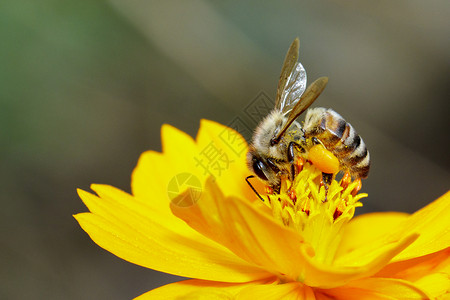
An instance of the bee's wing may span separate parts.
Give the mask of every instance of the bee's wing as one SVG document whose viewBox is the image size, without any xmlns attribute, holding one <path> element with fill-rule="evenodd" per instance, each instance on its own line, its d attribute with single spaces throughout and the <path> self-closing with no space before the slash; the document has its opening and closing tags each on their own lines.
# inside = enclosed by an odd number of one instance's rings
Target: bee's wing
<svg viewBox="0 0 450 300">
<path fill-rule="evenodd" d="M 277 89 L 277 95 L 275 108 L 281 112 L 286 113 L 292 109 L 296 104 L 305 90 L 306 86 L 306 72 L 303 66 L 298 62 L 299 48 L 299 40 L 297 37 L 289 48 L 283 65 Z"/>
<path fill-rule="evenodd" d="M 285 132 L 296 118 L 308 108 L 316 99 L 321 93 L 324 89 L 328 81 L 328 77 L 321 77 L 315 81 L 307 88 L 305 92 L 301 97 L 296 103 L 289 115 L 287 121 L 283 127 L 277 135 L 273 140 L 277 144 Z"/>
</svg>

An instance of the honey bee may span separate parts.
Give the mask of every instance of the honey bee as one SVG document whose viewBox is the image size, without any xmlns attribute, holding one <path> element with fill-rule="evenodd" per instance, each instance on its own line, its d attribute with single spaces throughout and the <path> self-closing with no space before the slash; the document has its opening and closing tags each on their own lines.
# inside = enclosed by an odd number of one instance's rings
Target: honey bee
<svg viewBox="0 0 450 300">
<path fill-rule="evenodd" d="M 289 176 L 292 181 L 296 174 L 295 161 L 300 157 L 311 160 L 324 174 L 337 173 L 340 169 L 345 170 L 352 176 L 356 178 L 363 178 L 367 177 L 370 165 L 370 158 L 366 146 L 353 127 L 338 114 L 331 109 L 316 108 L 308 110 L 303 128 L 296 120 L 316 99 L 324 89 L 328 81 L 327 77 L 320 77 L 306 89 L 306 71 L 298 60 L 299 48 L 299 41 L 297 37 L 288 50 L 282 69 L 277 89 L 275 108 L 256 128 L 247 155 L 247 164 L 249 169 L 275 192 L 279 192 L 282 176 Z M 256 192 L 247 179 L 255 176 L 250 176 L 246 179 L 252 189 Z M 328 181 L 331 177 L 327 175 Z"/>
</svg>

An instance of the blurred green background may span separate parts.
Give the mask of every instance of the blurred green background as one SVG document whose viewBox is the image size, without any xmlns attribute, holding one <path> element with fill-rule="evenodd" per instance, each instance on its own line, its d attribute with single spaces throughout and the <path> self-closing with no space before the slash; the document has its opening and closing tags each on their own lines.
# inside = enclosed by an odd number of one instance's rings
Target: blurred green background
<svg viewBox="0 0 450 300">
<path fill-rule="evenodd" d="M 362 189 L 370 195 L 360 212 L 395 210 L 413 212 L 448 190 L 450 179 L 449 137 L 450 1 L 275 1 L 263 4 L 258 1 L 233 2 L 213 1 L 19 1 L 3 0 L 0 4 L 0 111 L 1 162 L 0 175 L 2 206 L 0 211 L 1 243 L 0 299 L 129 299 L 177 278 L 130 264 L 96 246 L 78 226 L 71 214 L 87 211 L 76 194 L 76 188 L 89 189 L 89 183 L 107 183 L 129 192 L 131 173 L 141 152 L 149 149 L 160 150 L 160 126 L 169 123 L 195 136 L 201 119 L 205 117 L 228 125 L 262 92 L 273 97 L 284 56 L 292 40 L 298 35 L 301 43 L 300 58 L 308 73 L 309 82 L 320 76 L 328 76 L 330 80 L 327 88 L 314 105 L 334 108 L 350 122 L 363 137 L 371 152 L 372 170 Z"/>
</svg>

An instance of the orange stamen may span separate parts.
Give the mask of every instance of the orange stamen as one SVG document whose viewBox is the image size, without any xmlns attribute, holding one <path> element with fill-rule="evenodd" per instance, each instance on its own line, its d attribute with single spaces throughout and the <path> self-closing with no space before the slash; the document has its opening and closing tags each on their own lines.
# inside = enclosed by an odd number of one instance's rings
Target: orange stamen
<svg viewBox="0 0 450 300">
<path fill-rule="evenodd" d="M 308 198 L 304 198 L 302 201 L 301 205 L 300 206 L 301 210 L 307 214 L 305 215 L 308 215 L 309 217 L 310 211 L 310 205 L 309 200 Z"/>
<path fill-rule="evenodd" d="M 347 170 L 344 175 L 342 179 L 341 178 L 341 182 L 340 185 L 344 188 L 342 189 L 346 189 L 350 183 L 351 181 L 351 176 L 349 171 Z"/>
<path fill-rule="evenodd" d="M 296 190 L 290 189 L 287 192 L 287 193 L 289 197 L 289 198 L 293 201 L 294 205 L 297 199 L 297 197 L 295 191 Z"/>
<path fill-rule="evenodd" d="M 333 215 L 334 220 L 335 220 L 340 216 L 342 215 L 344 210 L 345 210 L 346 206 L 345 201 L 342 201 L 342 199 L 336 208 L 335 211 Z"/>
<path fill-rule="evenodd" d="M 358 184 L 357 185 L 353 190 L 351 193 L 353 197 L 354 196 L 360 191 L 362 187 L 362 183 L 360 178 L 359 178 L 355 180 Z"/>
<path fill-rule="evenodd" d="M 303 170 L 304 160 L 302 157 L 299 157 L 296 162 L 296 174 L 298 174 Z"/>
</svg>

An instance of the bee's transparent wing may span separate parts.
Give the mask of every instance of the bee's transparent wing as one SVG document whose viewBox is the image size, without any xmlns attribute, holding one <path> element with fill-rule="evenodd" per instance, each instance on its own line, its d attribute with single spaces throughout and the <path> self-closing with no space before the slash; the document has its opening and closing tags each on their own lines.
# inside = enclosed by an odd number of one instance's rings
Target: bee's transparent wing
<svg viewBox="0 0 450 300">
<path fill-rule="evenodd" d="M 303 66 L 299 62 L 295 64 L 295 68 L 290 75 L 282 92 L 280 99 L 280 104 L 279 109 L 284 113 L 289 112 L 297 103 L 304 92 L 306 88 L 306 80 L 307 82 L 306 72 Z"/>
<path fill-rule="evenodd" d="M 328 77 L 321 77 L 315 81 L 307 88 L 305 92 L 299 100 L 295 102 L 295 104 L 291 111 L 285 124 L 278 134 L 273 140 L 273 142 L 278 143 L 285 132 L 296 118 L 302 113 L 314 102 L 324 89 L 328 81 Z"/>
<path fill-rule="evenodd" d="M 297 37 L 289 48 L 283 65 L 277 89 L 277 95 L 275 107 L 278 110 L 284 113 L 289 112 L 296 104 L 305 90 L 306 86 L 306 72 L 303 66 L 298 62 L 299 48 L 299 40 Z"/>
</svg>

